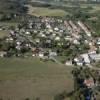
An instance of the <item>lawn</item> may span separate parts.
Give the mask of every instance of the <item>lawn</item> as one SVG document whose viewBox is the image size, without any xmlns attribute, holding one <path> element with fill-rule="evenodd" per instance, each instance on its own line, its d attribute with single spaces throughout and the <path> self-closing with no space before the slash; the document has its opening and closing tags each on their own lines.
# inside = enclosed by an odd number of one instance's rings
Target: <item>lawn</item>
<svg viewBox="0 0 100 100">
<path fill-rule="evenodd" d="M 10 98 L 10 100 L 22 100 L 27 97 L 31 98 L 32 99 L 34 97 L 40 97 L 41 99 L 42 100 L 53 100 L 54 95 L 55 95 L 65 90 L 68 92 L 70 92 L 73 88 L 73 82 L 72 78 L 71 73 L 70 73 L 72 69 L 69 67 L 62 66 L 54 63 L 55 62 L 48 61 L 50 62 L 43 62 L 36 58 L 23 58 L 25 59 L 19 58 L 1 58 L 0 61 L 0 97 L 4 98 L 5 99 Z"/>
<path fill-rule="evenodd" d="M 61 16 L 62 17 L 67 15 L 68 13 L 66 11 L 59 9 L 53 9 L 42 7 L 35 7 L 29 6 L 29 13 L 30 15 L 41 16 Z"/>
</svg>

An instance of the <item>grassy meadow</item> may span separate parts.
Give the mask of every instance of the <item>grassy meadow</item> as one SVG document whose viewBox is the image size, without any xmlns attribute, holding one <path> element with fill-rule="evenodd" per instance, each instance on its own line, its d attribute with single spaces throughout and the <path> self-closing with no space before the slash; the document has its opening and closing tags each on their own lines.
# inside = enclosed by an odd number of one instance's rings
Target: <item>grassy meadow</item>
<svg viewBox="0 0 100 100">
<path fill-rule="evenodd" d="M 52 9 L 44 7 L 35 7 L 29 6 L 29 12 L 27 12 L 31 15 L 38 16 L 58 16 L 62 17 L 67 15 L 68 13 L 66 11 L 59 9 Z"/>
<path fill-rule="evenodd" d="M 73 82 L 72 78 L 71 73 L 72 68 L 66 66 L 62 66 L 54 63 L 55 62 L 48 61 L 50 62 L 43 62 L 39 60 L 41 59 L 35 58 L 23 58 L 25 59 L 19 58 L 0 58 L 0 97 L 4 98 L 5 100 L 9 98 L 12 100 L 22 100 L 26 98 L 30 98 L 31 99 L 35 97 L 40 97 L 41 100 L 53 100 L 54 95 L 60 93 L 65 90 L 68 92 L 70 92 L 73 88 Z"/>
</svg>

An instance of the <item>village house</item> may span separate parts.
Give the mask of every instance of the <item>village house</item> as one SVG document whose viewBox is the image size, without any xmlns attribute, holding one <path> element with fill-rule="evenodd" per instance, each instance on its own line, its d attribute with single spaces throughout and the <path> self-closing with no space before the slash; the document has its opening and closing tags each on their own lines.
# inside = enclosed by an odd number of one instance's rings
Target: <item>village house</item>
<svg viewBox="0 0 100 100">
<path fill-rule="evenodd" d="M 83 66 L 84 64 L 84 59 L 81 57 L 77 58 L 73 58 L 75 59 L 73 61 L 75 65 L 79 66 Z"/>
<path fill-rule="evenodd" d="M 72 66 L 72 61 L 66 61 L 65 64 L 67 66 Z"/>
<path fill-rule="evenodd" d="M 44 53 L 43 52 L 39 52 L 38 56 L 39 58 L 43 58 L 44 57 Z"/>
<path fill-rule="evenodd" d="M 55 41 L 60 41 L 62 39 L 58 36 L 56 36 L 55 39 Z"/>
<path fill-rule="evenodd" d="M 29 35 L 32 34 L 28 31 L 24 33 L 27 35 Z"/>
<path fill-rule="evenodd" d="M 11 37 L 7 38 L 6 39 L 7 42 L 12 42 L 14 39 Z"/>
<path fill-rule="evenodd" d="M 67 41 L 71 41 L 70 42 L 74 39 L 70 36 L 66 36 L 63 38 Z"/>
<path fill-rule="evenodd" d="M 90 50 L 92 49 L 88 50 L 88 54 L 90 55 L 91 54 L 96 54 L 96 50 Z"/>
<path fill-rule="evenodd" d="M 54 56 L 53 57 L 56 56 L 57 56 L 57 52 L 56 51 L 52 51 L 50 48 L 49 50 L 48 53 L 49 51 L 49 56 L 52 56 L 50 57 Z"/>
<path fill-rule="evenodd" d="M 76 39 L 74 39 L 73 42 L 73 44 L 78 45 L 80 45 L 80 42 Z"/>
<path fill-rule="evenodd" d="M 99 47 L 100 45 L 100 38 L 98 38 L 96 43 Z"/>
<path fill-rule="evenodd" d="M 36 38 L 35 41 L 36 43 L 40 43 L 40 38 Z"/>
<path fill-rule="evenodd" d="M 86 54 L 81 54 L 79 57 L 75 58 L 74 59 L 75 64 L 76 62 L 76 65 L 81 66 L 85 65 L 89 65 L 91 63 L 88 53 L 84 53 Z"/>
<path fill-rule="evenodd" d="M 91 63 L 90 60 L 89 56 L 86 52 L 85 54 L 83 54 L 80 56 L 84 59 L 84 63 L 87 65 Z"/>
<path fill-rule="evenodd" d="M 93 78 L 89 78 L 84 80 L 84 85 L 88 87 L 89 88 L 93 88 L 95 84 Z"/>
</svg>

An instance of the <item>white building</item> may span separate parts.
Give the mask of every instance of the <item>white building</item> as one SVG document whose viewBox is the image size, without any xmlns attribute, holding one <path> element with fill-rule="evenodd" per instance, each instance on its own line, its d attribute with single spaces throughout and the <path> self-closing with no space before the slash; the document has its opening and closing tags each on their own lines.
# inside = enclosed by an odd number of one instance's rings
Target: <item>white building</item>
<svg viewBox="0 0 100 100">
<path fill-rule="evenodd" d="M 39 58 L 43 58 L 44 56 L 45 55 L 41 52 L 38 54 Z"/>
<path fill-rule="evenodd" d="M 100 61 L 100 54 L 90 54 L 89 56 L 91 59 L 92 60 L 96 61 Z"/>
<path fill-rule="evenodd" d="M 89 55 L 87 54 L 82 54 L 81 56 L 84 60 L 85 64 L 90 64 L 90 62 Z"/>
<path fill-rule="evenodd" d="M 83 66 L 83 62 L 82 59 L 74 58 L 74 62 L 75 62 L 77 66 Z"/>
</svg>

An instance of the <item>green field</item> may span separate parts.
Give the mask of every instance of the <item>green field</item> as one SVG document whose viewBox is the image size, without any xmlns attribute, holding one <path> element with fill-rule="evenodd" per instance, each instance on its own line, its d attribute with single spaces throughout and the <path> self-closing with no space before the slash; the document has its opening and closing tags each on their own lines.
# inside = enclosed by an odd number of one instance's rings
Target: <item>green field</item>
<svg viewBox="0 0 100 100">
<path fill-rule="evenodd" d="M 70 67 L 64 66 L 59 65 L 54 63 L 55 62 L 48 61 L 50 62 L 43 62 L 38 59 L 32 58 L 7 58 L 1 58 L 0 61 L 0 97 L 4 98 L 5 99 L 10 98 L 10 100 L 22 100 L 27 97 L 31 98 L 32 99 L 34 97 L 40 97 L 41 99 L 42 100 L 53 100 L 54 95 L 55 95 L 65 90 L 68 92 L 70 92 L 73 88 L 73 82 L 72 78 L 71 73 L 70 73 L 72 69 Z"/>
<path fill-rule="evenodd" d="M 81 9 L 82 8 L 86 8 L 91 7 L 93 8 L 89 10 L 89 13 L 95 13 L 99 11 L 100 11 L 100 4 L 80 4 Z"/>
<path fill-rule="evenodd" d="M 68 13 L 66 11 L 59 9 L 53 9 L 42 7 L 35 7 L 29 6 L 29 12 L 27 12 L 31 15 L 38 16 L 61 16 L 62 17 L 67 15 Z"/>
</svg>

